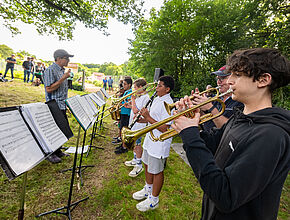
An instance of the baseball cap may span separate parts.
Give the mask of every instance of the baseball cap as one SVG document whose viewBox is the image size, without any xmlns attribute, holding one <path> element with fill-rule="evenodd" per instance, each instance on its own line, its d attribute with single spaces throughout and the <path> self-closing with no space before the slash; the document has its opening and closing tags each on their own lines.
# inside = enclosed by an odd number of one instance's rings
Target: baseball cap
<svg viewBox="0 0 290 220">
<path fill-rule="evenodd" d="M 55 51 L 53 55 L 55 60 L 56 58 L 60 57 L 71 57 L 75 56 L 68 53 L 68 52 L 62 49 L 59 49 Z"/>
<path fill-rule="evenodd" d="M 227 76 L 231 74 L 228 70 L 227 72 L 227 68 L 230 67 L 226 65 L 222 67 L 217 71 L 213 72 L 212 71 L 211 75 L 223 76 Z"/>
</svg>

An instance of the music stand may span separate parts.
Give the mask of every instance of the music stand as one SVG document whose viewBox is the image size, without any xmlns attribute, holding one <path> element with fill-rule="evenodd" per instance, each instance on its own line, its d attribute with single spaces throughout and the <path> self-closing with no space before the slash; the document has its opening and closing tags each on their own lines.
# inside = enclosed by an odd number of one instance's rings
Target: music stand
<svg viewBox="0 0 290 220">
<path fill-rule="evenodd" d="M 38 215 L 35 217 L 39 217 L 53 213 L 65 215 L 66 216 L 71 220 L 71 212 L 76 208 L 79 203 L 88 199 L 89 199 L 89 197 L 79 200 L 71 204 L 73 186 L 76 170 L 77 156 L 78 152 L 78 148 L 80 136 L 81 126 L 79 126 L 79 129 L 77 139 L 76 151 L 75 151 L 73 164 L 71 180 L 69 194 L 67 205 L 60 208 L 55 209 Z M 61 211 L 64 210 L 66 211 Z"/>
<path fill-rule="evenodd" d="M 101 118 L 99 126 L 99 130 L 106 127 L 103 126 L 103 117 L 105 109 L 106 103 L 107 98 L 105 101 L 105 95 L 102 94 L 105 94 L 101 92 L 102 90 L 101 91 L 97 91 L 96 93 L 99 97 L 100 98 L 105 102 L 105 103 L 102 108 L 102 111 Z"/>
<path fill-rule="evenodd" d="M 83 185 L 82 172 L 84 170 L 89 167 L 94 167 L 94 165 L 88 165 L 82 166 L 82 161 L 85 144 L 86 134 L 87 131 L 91 126 L 94 121 L 95 117 L 91 113 L 87 112 L 89 107 L 89 103 L 85 96 L 75 96 L 65 100 L 66 104 L 78 122 L 80 126 L 84 131 L 83 141 L 80 159 L 79 164 L 80 165 L 76 167 L 77 169 L 77 173 L 81 180 L 81 185 Z M 61 171 L 61 172 L 65 172 L 73 169 L 74 167 L 73 168 L 69 168 Z M 77 148 L 76 149 L 76 153 L 78 153 Z"/>
<path fill-rule="evenodd" d="M 104 148 L 102 147 L 98 147 L 94 145 L 92 145 L 93 140 L 97 135 L 101 137 L 105 138 L 105 136 L 98 134 L 96 131 L 98 127 L 98 121 L 100 113 L 98 112 L 96 120 L 93 126 L 92 132 L 91 134 L 90 145 L 88 145 L 88 150 L 86 156 L 87 158 L 89 153 L 90 152 L 92 147 L 104 150 Z M 105 101 L 99 97 L 96 93 L 92 93 L 88 96 L 90 96 L 93 102 L 97 105 L 100 110 L 102 106 L 105 105 Z"/>
</svg>

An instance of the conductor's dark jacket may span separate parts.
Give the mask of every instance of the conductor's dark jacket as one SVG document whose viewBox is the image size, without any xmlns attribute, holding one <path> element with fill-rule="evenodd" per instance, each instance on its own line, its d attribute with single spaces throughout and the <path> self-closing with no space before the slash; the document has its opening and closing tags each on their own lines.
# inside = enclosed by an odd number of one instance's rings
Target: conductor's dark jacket
<svg viewBox="0 0 290 220">
<path fill-rule="evenodd" d="M 248 115 L 244 115 L 240 109 L 236 109 L 233 116 L 230 119 L 221 129 L 212 130 L 211 133 L 205 132 L 200 133 L 197 127 L 191 127 L 183 130 L 180 134 L 182 138 L 187 157 L 204 193 L 202 213 L 202 220 L 272 220 L 277 219 L 280 198 L 283 185 L 289 171 L 290 161 L 290 112 L 280 108 L 274 107 L 257 111 Z"/>
</svg>

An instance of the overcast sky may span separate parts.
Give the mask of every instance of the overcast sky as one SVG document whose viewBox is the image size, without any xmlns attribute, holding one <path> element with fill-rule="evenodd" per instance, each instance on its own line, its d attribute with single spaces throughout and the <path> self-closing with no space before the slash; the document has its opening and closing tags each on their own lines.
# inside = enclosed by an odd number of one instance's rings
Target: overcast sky
<svg viewBox="0 0 290 220">
<path fill-rule="evenodd" d="M 90 63 L 101 64 L 105 62 L 112 62 L 118 65 L 122 64 L 129 59 L 129 55 L 127 54 L 129 46 L 128 39 L 133 39 L 134 37 L 132 30 L 131 25 L 125 25 L 119 22 L 112 20 L 110 22 L 108 31 L 110 35 L 105 37 L 101 32 L 96 29 L 88 29 L 78 24 L 74 33 L 74 39 L 71 41 L 59 41 L 56 36 L 42 36 L 38 34 L 33 25 L 22 24 L 18 26 L 22 34 L 12 37 L 11 32 L 6 28 L 0 24 L 0 44 L 5 44 L 14 50 L 14 52 L 24 50 L 34 55 L 39 59 L 40 58 L 46 60 L 53 60 L 53 52 L 57 49 L 65 49 L 70 53 L 75 55 L 70 61 L 84 64 L 85 63 Z M 154 7 L 159 10 L 164 0 L 145 0 L 144 7 L 149 10 Z"/>
</svg>

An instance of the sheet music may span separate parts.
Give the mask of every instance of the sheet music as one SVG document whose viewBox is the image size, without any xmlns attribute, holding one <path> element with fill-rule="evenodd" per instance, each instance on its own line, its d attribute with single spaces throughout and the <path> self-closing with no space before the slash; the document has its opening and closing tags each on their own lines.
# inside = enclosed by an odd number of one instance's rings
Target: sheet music
<svg viewBox="0 0 290 220">
<path fill-rule="evenodd" d="M 96 106 L 92 100 L 89 95 L 85 95 L 84 97 L 85 97 L 89 105 L 93 112 L 94 116 L 94 117 L 98 114 L 98 110 Z"/>
<path fill-rule="evenodd" d="M 16 175 L 19 175 L 27 171 L 39 163 L 43 158 L 44 160 L 44 155 L 31 133 L 20 114 L 21 113 L 17 110 L 10 111 L 0 112 L 0 148 L 1 152 L 9 165 Z"/>
<path fill-rule="evenodd" d="M 101 91 L 108 100 L 110 97 L 104 88 L 101 88 Z"/>
<path fill-rule="evenodd" d="M 79 100 L 81 105 L 82 105 L 83 108 L 85 112 L 86 112 L 90 119 L 90 121 L 92 121 L 94 117 L 94 113 L 91 107 L 90 106 L 90 105 L 87 100 L 85 96 L 87 96 L 85 95 L 83 96 L 81 96 Z"/>
<path fill-rule="evenodd" d="M 90 124 L 90 118 L 83 108 L 79 100 L 80 100 L 80 96 L 78 95 L 76 96 L 74 96 L 66 100 L 66 102 L 69 107 L 80 124 L 83 128 L 83 129 L 87 130 L 87 129 Z"/>
<path fill-rule="evenodd" d="M 96 93 L 92 93 L 88 95 L 90 96 L 90 98 L 100 107 L 104 105 L 105 103 L 105 101 L 99 97 Z"/>
<path fill-rule="evenodd" d="M 23 115 L 29 124 L 40 143 L 46 153 L 50 153 L 55 151 L 61 146 L 68 140 L 61 130 L 60 130 L 55 121 L 47 105 L 43 103 L 34 103 L 22 105 Z"/>
<path fill-rule="evenodd" d="M 105 99 L 105 98 L 102 92 L 101 91 L 97 91 L 96 93 L 99 98 L 105 102 L 106 102 Z"/>
</svg>

